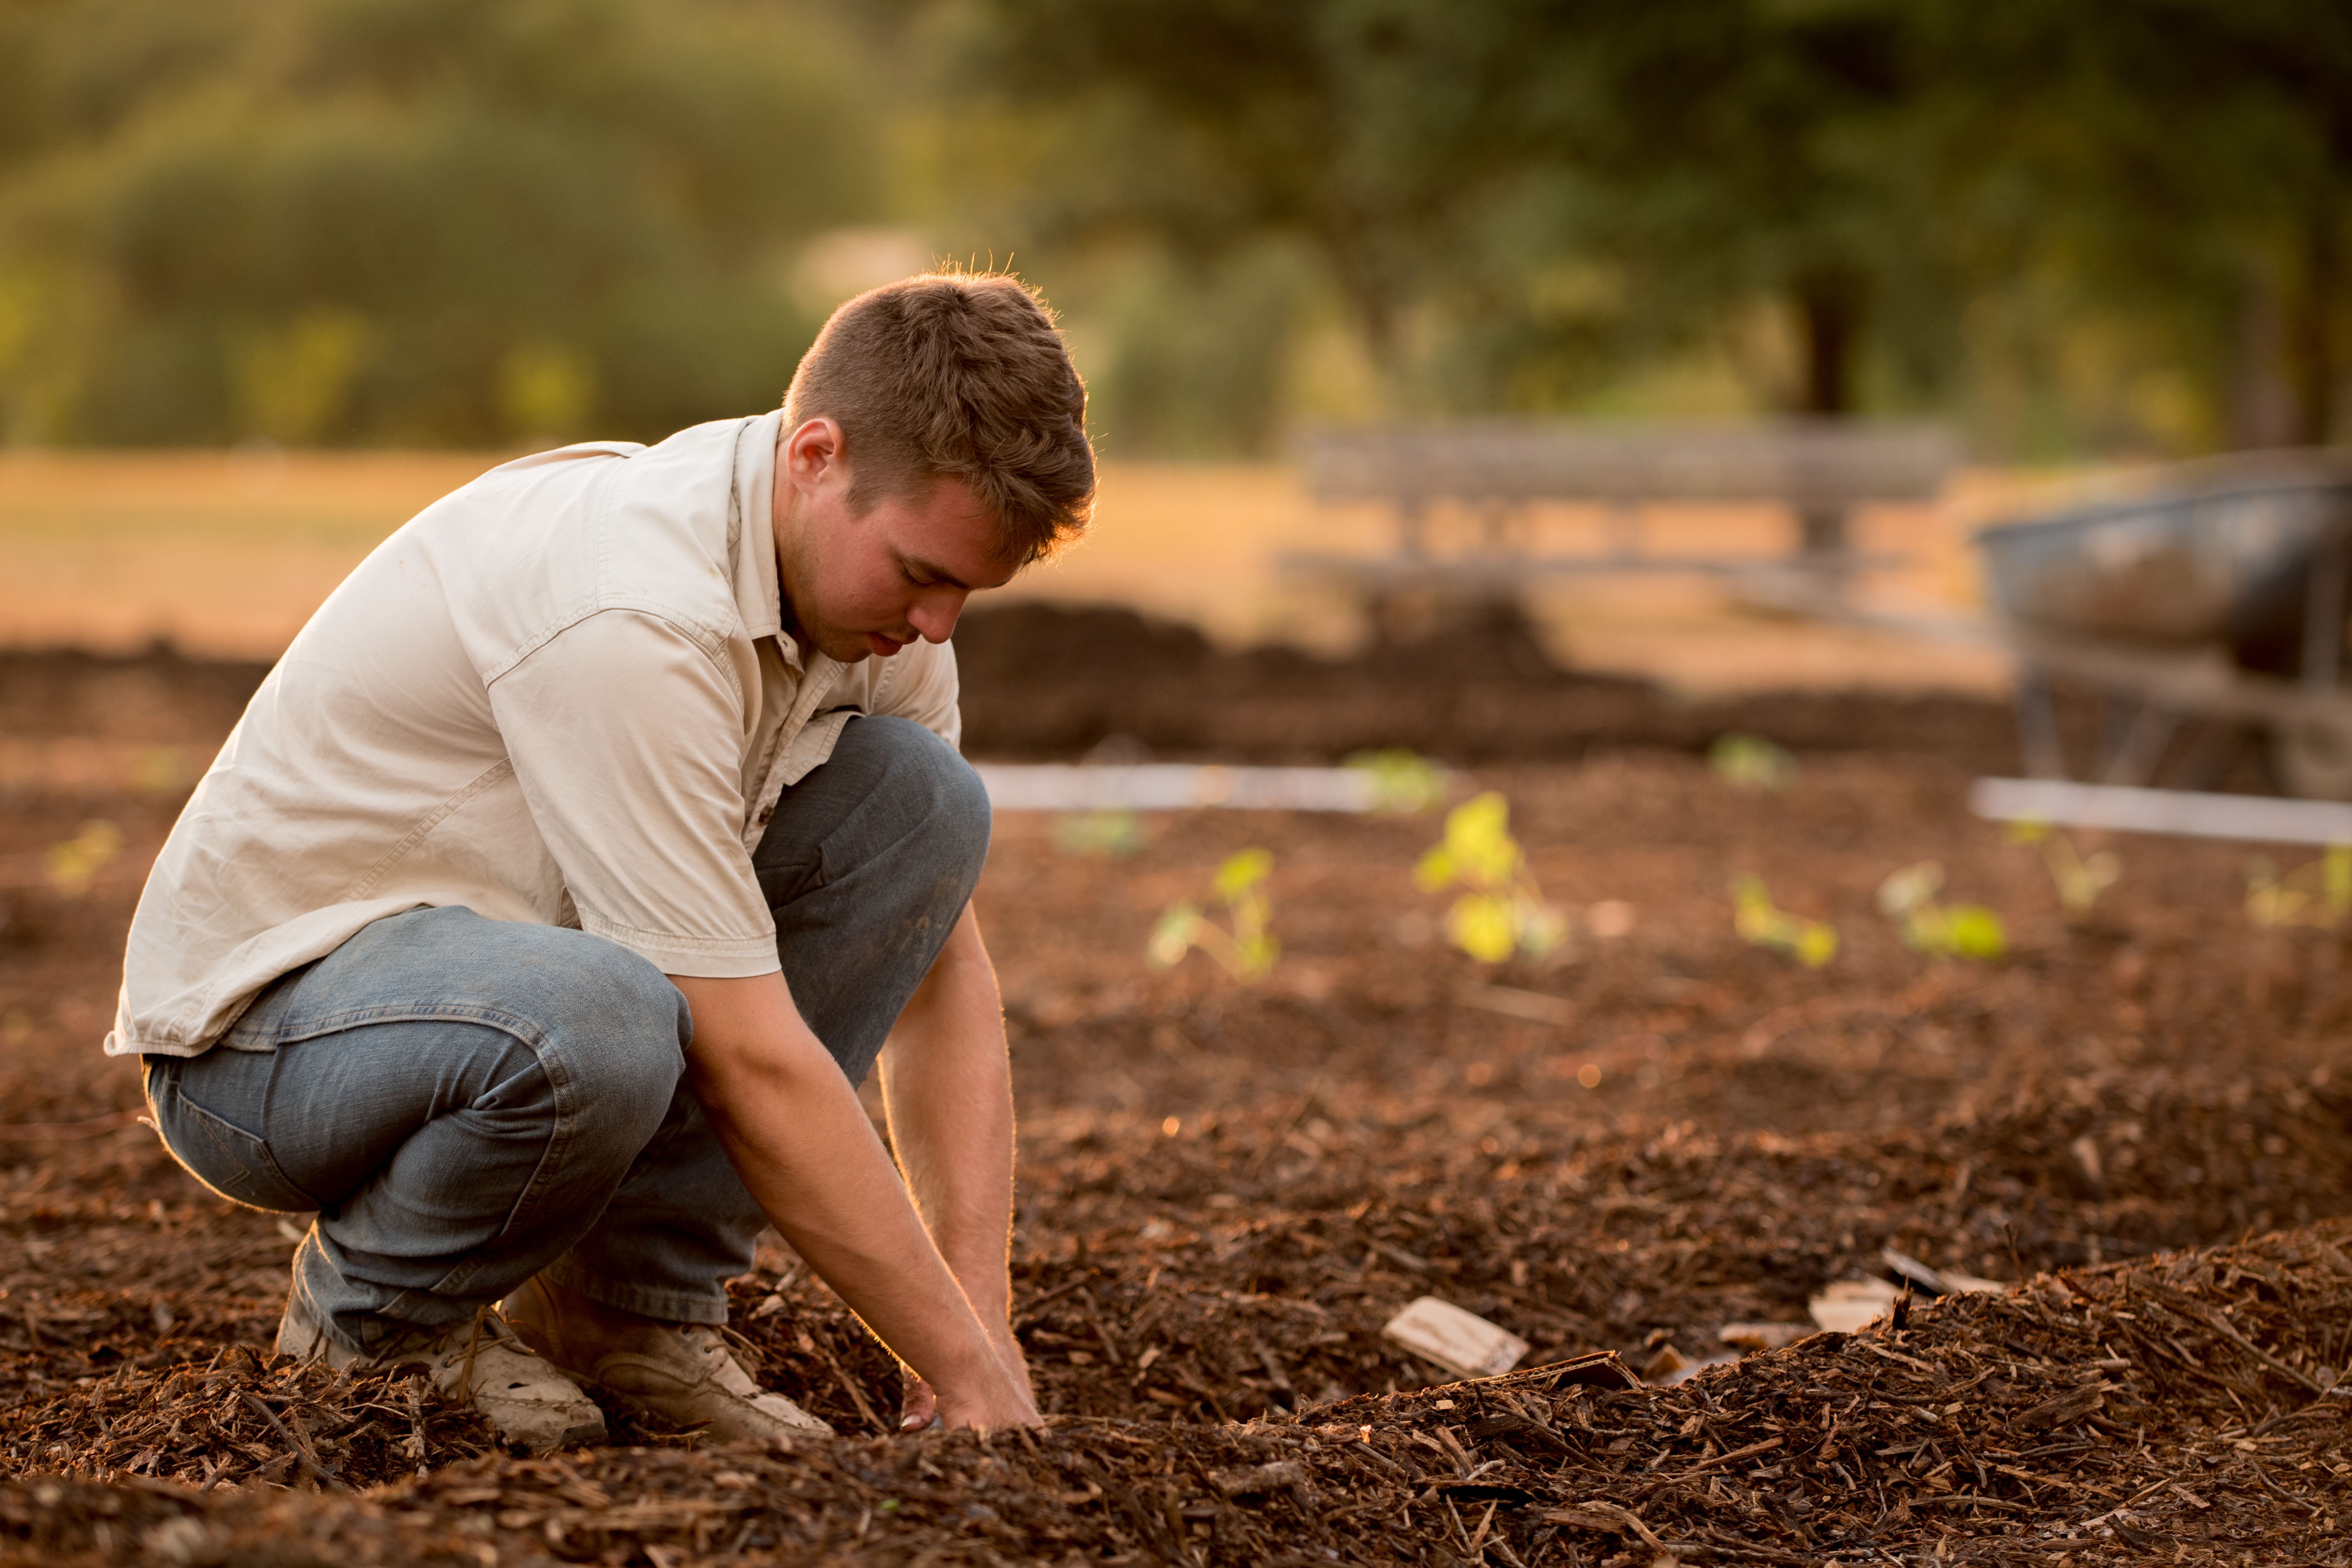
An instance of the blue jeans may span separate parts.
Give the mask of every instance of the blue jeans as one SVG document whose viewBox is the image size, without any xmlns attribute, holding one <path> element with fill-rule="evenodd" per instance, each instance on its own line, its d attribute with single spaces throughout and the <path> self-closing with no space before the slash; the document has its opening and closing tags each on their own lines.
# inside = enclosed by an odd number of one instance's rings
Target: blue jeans
<svg viewBox="0 0 2352 1568">
<path fill-rule="evenodd" d="M 146 1092 L 166 1144 L 185 1167 L 223 1197 L 262 1209 L 319 1214 L 294 1258 L 294 1289 L 329 1335 L 363 1352 L 411 1328 L 459 1322 L 542 1271 L 608 1305 L 673 1321 L 724 1322 L 726 1279 L 747 1271 L 763 1219 L 682 1079 L 692 1025 L 686 1000 L 652 963 L 614 943 L 574 930 L 486 920 L 459 906 L 413 910 L 370 924 L 332 952 L 267 987 L 222 1045 L 195 1058 L 144 1058 Z M 903 719 L 862 717 L 845 727 L 832 758 L 785 793 L 752 860 L 776 922 L 782 967 L 800 1012 L 853 1083 L 861 1082 L 969 900 L 988 847 L 990 807 L 975 773 L 931 732 Z"/>
</svg>

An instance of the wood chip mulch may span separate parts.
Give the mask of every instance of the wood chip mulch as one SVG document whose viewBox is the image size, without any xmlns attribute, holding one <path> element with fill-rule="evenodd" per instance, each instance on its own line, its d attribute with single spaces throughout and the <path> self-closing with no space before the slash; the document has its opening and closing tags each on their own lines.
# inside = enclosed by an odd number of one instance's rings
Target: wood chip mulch
<svg viewBox="0 0 2352 1568">
<path fill-rule="evenodd" d="M 1909 1304 L 1894 1321 L 1854 1334 L 1823 1333 L 1663 1388 L 1645 1387 L 1606 1354 L 1481 1380 L 1308 1406 L 1291 1418 L 1192 1426 L 1065 1416 L 1042 1434 L 841 1439 L 782 1450 L 636 1447 L 532 1460 L 488 1451 L 348 1496 L 344 1489 L 478 1446 L 478 1433 L 395 1375 L 355 1382 L 224 1354 L 213 1367 L 120 1373 L 100 1399 L 102 1429 L 63 1470 L 0 1483 L 0 1561 L 236 1563 L 806 1561 L 1286 1563 L 1699 1563 L 2120 1562 L 2347 1563 L 2347 1414 L 2336 1379 L 2352 1338 L 2352 1222 L 2329 1222 L 2228 1247 L 2039 1277 L 2021 1289 Z M 268 1456 L 264 1478 L 218 1489 L 120 1472 L 163 1439 L 163 1411 L 179 1412 L 181 1443 Z"/>
</svg>

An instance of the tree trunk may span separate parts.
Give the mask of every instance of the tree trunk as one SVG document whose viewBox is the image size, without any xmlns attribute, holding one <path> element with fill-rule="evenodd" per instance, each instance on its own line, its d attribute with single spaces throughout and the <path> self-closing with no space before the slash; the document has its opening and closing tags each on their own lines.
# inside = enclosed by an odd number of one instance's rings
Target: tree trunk
<svg viewBox="0 0 2352 1568">
<path fill-rule="evenodd" d="M 2302 238 L 2301 277 L 2287 307 L 2285 358 L 2295 403 L 2294 437 L 2303 445 L 2325 445 L 2334 433 L 2338 356 L 2332 317 L 2337 306 L 2342 262 L 2338 216 L 2334 201 L 2324 200 L 2306 216 Z"/>
<path fill-rule="evenodd" d="M 1859 278 L 1842 268 L 1826 268 L 1800 277 L 1794 288 L 1803 337 L 1803 388 L 1798 413 L 1819 417 L 1843 417 L 1853 412 L 1851 365 L 1856 351 L 1864 310 L 1864 288 Z M 1850 548 L 1845 511 L 1832 506 L 1811 506 L 1799 510 L 1801 549 L 1805 555 L 1827 562 L 1841 556 Z"/>
<path fill-rule="evenodd" d="M 1349 216 L 1327 217 L 1312 230 L 1380 384 L 1378 392 L 1385 412 L 1391 412 L 1402 383 L 1399 292 L 1374 246 L 1375 226 Z"/>
<path fill-rule="evenodd" d="M 1803 387 L 1799 411 L 1811 416 L 1842 416 L 1853 412 L 1852 365 L 1858 346 L 1864 309 L 1864 289 L 1860 279 L 1843 268 L 1827 268 L 1799 278 L 1794 288 L 1803 336 Z"/>
</svg>

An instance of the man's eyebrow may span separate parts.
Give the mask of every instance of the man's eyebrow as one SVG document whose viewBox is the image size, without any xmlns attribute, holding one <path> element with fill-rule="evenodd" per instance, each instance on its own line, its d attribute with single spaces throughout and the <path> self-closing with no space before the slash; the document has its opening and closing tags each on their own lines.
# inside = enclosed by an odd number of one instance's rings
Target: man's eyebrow
<svg viewBox="0 0 2352 1568">
<path fill-rule="evenodd" d="M 975 590 L 945 569 L 923 558 L 907 555 L 902 552 L 900 557 L 902 565 L 918 574 L 969 592 Z"/>
</svg>

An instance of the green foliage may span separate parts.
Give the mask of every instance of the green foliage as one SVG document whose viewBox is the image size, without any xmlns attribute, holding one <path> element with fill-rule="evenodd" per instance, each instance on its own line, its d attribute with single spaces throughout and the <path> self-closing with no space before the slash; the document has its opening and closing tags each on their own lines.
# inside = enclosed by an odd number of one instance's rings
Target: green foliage
<svg viewBox="0 0 2352 1568">
<path fill-rule="evenodd" d="M 1942 181 L 1953 211 L 1969 215 L 1958 247 L 1968 264 L 2003 274 L 2004 295 L 1984 317 L 2006 336 L 2007 371 L 2036 381 L 2042 421 L 2063 436 L 2090 418 L 2133 425 L 2174 445 L 2316 443 L 2338 436 L 2352 275 L 2343 265 L 2352 193 L 2352 10 L 2291 0 L 2080 0 L 1992 8 L 1931 0 L 1917 8 L 1921 41 L 1950 75 L 1937 105 Z"/>
<path fill-rule="evenodd" d="M 2113 851 L 2100 850 L 2084 858 L 2065 835 L 2055 831 L 2046 824 L 2024 821 L 2011 824 L 2007 836 L 2013 844 L 2037 847 L 2069 921 L 2087 920 L 2102 893 L 2121 878 L 2122 861 Z"/>
<path fill-rule="evenodd" d="M 1906 946 L 1924 953 L 1982 961 L 1998 960 L 2007 952 L 2006 928 L 1996 912 L 1979 904 L 1945 905 L 1937 900 L 1945 879 L 1941 865 L 1926 860 L 1888 875 L 1876 895 L 1882 912 L 1897 923 Z"/>
<path fill-rule="evenodd" d="M 1765 739 L 1738 732 L 1727 732 L 1718 737 L 1708 749 L 1708 763 L 1715 775 L 1738 787 L 1777 792 L 1786 789 L 1795 779 L 1799 771 L 1795 758 L 1783 748 Z"/>
<path fill-rule="evenodd" d="M 963 64 L 969 79 L 1045 110 L 1055 146 L 1072 164 L 1042 202 L 1045 220 L 1064 234 L 1143 231 L 1164 237 L 1178 255 L 1234 254 L 1275 235 L 1307 247 L 1375 364 L 1393 371 L 1402 356 L 1409 306 L 1465 255 L 1483 205 L 1524 167 L 1528 119 L 1544 104 L 1528 47 L 1547 35 L 1541 9 L 1515 0 L 1466 6 L 1410 2 L 1370 7 L 1342 0 L 1263 6 L 1234 0 L 1133 0 L 1108 5 L 1076 0 L 985 0 Z"/>
<path fill-rule="evenodd" d="M 1823 967 L 1835 957 L 1840 943 L 1834 927 L 1777 909 L 1765 884 L 1754 876 L 1740 876 L 1731 886 L 1735 901 L 1735 930 L 1745 942 L 1788 954 L 1810 969 Z"/>
<path fill-rule="evenodd" d="M 1144 846 L 1145 835 L 1139 814 L 1124 808 L 1103 808 L 1090 811 L 1065 813 L 1057 818 L 1054 830 L 1055 847 L 1063 853 L 1081 857 L 1124 858 L 1139 851 Z"/>
<path fill-rule="evenodd" d="M 907 226 L 911 253 L 1018 259 L 1067 313 L 1110 455 L 1263 454 L 1295 419 L 1489 410 L 1687 415 L 1940 411 L 2000 458 L 2340 437 L 2352 331 L 2352 8 L 2278 0 L 2056 0 L 2007 7 L 1948 0 L 1683 0 L 1559 7 L 1524 0 L 20 0 L 0 5 L 0 441 L 499 443 L 664 432 L 695 419 L 772 404 L 831 298 L 795 281 L 808 240 L 842 226 Z"/>
<path fill-rule="evenodd" d="M 1442 803 L 1447 787 L 1447 773 L 1441 763 L 1405 749 L 1360 752 L 1348 757 L 1344 765 L 1370 774 L 1377 812 L 1413 816 Z"/>
<path fill-rule="evenodd" d="M 1205 952 L 1233 977 L 1244 982 L 1260 980 L 1272 972 L 1279 957 L 1279 944 L 1269 930 L 1273 905 L 1263 887 L 1273 868 L 1273 856 L 1264 848 L 1251 848 L 1232 856 L 1220 866 L 1212 880 L 1212 894 L 1223 908 L 1228 922 L 1223 929 L 1192 902 L 1178 902 L 1162 912 L 1147 943 L 1147 958 L 1154 968 L 1171 968 L 1195 948 Z"/>
<path fill-rule="evenodd" d="M 110 441 L 502 442 L 666 433 L 684 423 L 773 404 L 817 322 L 785 293 L 782 258 L 807 234 L 868 211 L 873 117 L 862 109 L 855 46 L 817 0 L 751 8 L 723 0 L 522 0 L 489 6 L 443 0 L 306 0 L 186 8 L 156 0 L 62 0 L 8 10 L 0 27 L 0 100 L 11 78 L 26 96 L 0 116 L 0 437 Z"/>
<path fill-rule="evenodd" d="M 1749 0 L 1682 0 L 1682 4 L 1625 9 L 1562 64 L 1573 85 L 1561 111 L 1578 148 L 1577 163 L 1609 218 L 1595 247 L 1632 273 L 1654 279 L 1649 310 L 1679 319 L 1681 331 L 1766 300 L 1789 322 L 1794 353 L 1768 376 L 1768 396 L 1781 408 L 1824 416 L 1855 412 L 1864 353 L 1938 268 L 1918 149 L 1907 123 L 1927 90 L 1927 63 L 1908 47 L 1914 31 L 1904 6 L 1884 1 L 1793 6 Z"/>
<path fill-rule="evenodd" d="M 1544 6 L 1523 0 L 1310 0 L 1282 6 L 1166 1 L 980 0 L 958 7 L 972 96 L 1009 112 L 1039 150 L 1001 197 L 1051 247 L 1153 246 L 1145 268 L 1181 257 L 1204 278 L 1271 245 L 1294 247 L 1318 275 L 1286 316 L 1295 337 L 1341 313 L 1381 385 L 1353 412 L 1504 408 L 1699 412 L 1643 389 L 1646 368 L 1704 372 L 1748 411 L 1943 410 L 2003 455 L 2328 437 L 2351 344 L 2352 9 L 2266 0 L 2060 0 L 2004 7 L 1951 0 L 1674 0 L 1642 5 Z M 1190 401 L 1166 379 L 1150 384 L 1160 404 Z"/>
<path fill-rule="evenodd" d="M 1518 844 L 1507 830 L 1508 805 L 1503 795 L 1488 791 L 1449 813 L 1442 840 L 1424 853 L 1415 868 L 1416 882 L 1428 892 L 1456 886 L 1467 889 L 1450 907 L 1445 921 L 1448 938 L 1465 953 L 1483 963 L 1498 963 L 1517 953 L 1535 960 L 1549 957 L 1562 947 L 1569 935 L 1565 914 L 1544 900 Z"/>
<path fill-rule="evenodd" d="M 2257 857 L 2248 863 L 2245 907 L 2250 920 L 2263 926 L 2311 926 L 2332 931 L 2340 929 L 2347 913 L 2352 913 L 2352 846 L 2331 845 L 2322 857 L 2279 876 L 2269 858 Z"/>
</svg>

